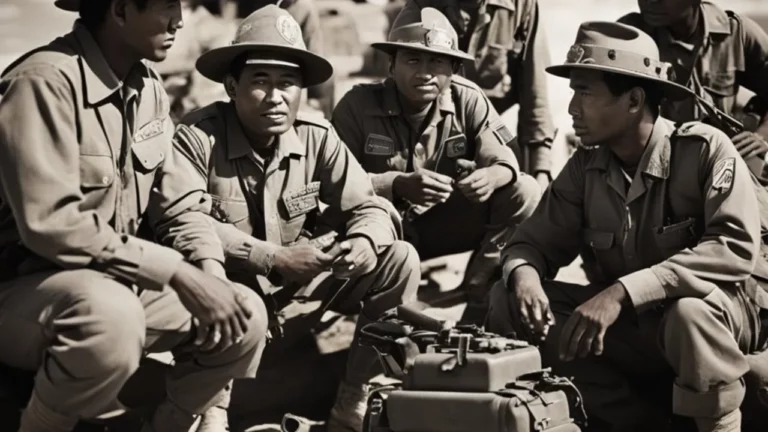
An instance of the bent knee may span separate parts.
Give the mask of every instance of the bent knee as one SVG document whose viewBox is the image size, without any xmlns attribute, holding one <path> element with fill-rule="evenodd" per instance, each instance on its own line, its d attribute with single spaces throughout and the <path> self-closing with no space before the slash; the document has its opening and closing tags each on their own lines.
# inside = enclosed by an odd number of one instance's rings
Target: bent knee
<svg viewBox="0 0 768 432">
<path fill-rule="evenodd" d="M 492 199 L 494 200 L 493 207 L 505 210 L 515 216 L 526 218 L 532 214 L 541 199 L 542 193 L 541 187 L 537 181 L 531 176 L 521 173 L 516 182 L 497 189 Z"/>
<path fill-rule="evenodd" d="M 253 350 L 266 339 L 268 328 L 268 313 L 264 302 L 258 294 L 251 290 L 241 285 L 241 289 L 247 296 L 247 302 L 250 307 L 252 313 L 248 323 L 248 329 L 242 340 L 239 344 L 246 350 Z"/>
<path fill-rule="evenodd" d="M 671 322 L 677 324 L 683 324 L 688 325 L 701 322 L 703 317 L 712 314 L 713 310 L 703 299 L 697 298 L 681 298 L 668 306 L 666 313 L 666 318 L 667 322 Z M 673 324 L 675 328 L 679 327 Z"/>
<path fill-rule="evenodd" d="M 403 270 L 409 272 L 417 270 L 420 268 L 420 261 L 418 253 L 412 244 L 404 241 L 398 240 L 391 245 L 390 245 L 386 253 L 391 256 L 390 260 L 394 263 L 399 264 Z"/>
</svg>

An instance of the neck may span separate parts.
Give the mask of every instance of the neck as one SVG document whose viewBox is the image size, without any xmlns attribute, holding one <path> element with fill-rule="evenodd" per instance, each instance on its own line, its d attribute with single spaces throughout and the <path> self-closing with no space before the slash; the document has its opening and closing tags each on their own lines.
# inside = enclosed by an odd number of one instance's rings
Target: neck
<svg viewBox="0 0 768 432">
<path fill-rule="evenodd" d="M 647 112 L 639 124 L 633 128 L 628 128 L 624 134 L 612 140 L 614 144 L 611 145 L 611 150 L 616 156 L 624 167 L 633 168 L 638 166 L 649 142 L 655 123 L 655 119 Z"/>
<path fill-rule="evenodd" d="M 432 103 L 433 102 L 414 102 L 407 99 L 401 94 L 403 93 L 398 92 L 398 96 L 401 106 L 403 110 L 406 115 L 412 115 L 422 113 L 427 110 L 428 110 Z"/>
<path fill-rule="evenodd" d="M 252 149 L 256 152 L 260 154 L 273 151 L 275 146 L 277 142 L 277 137 L 274 135 L 268 135 L 260 134 L 250 130 L 246 127 L 243 127 L 244 134 L 245 134 Z"/>
<path fill-rule="evenodd" d="M 132 50 L 129 49 L 122 43 L 114 37 L 116 31 L 107 29 L 107 25 L 105 24 L 94 30 L 90 30 L 93 37 L 108 65 L 113 72 L 120 80 L 124 80 L 133 66 L 141 60 L 140 56 L 130 54 Z"/>
<path fill-rule="evenodd" d="M 701 14 L 699 6 L 691 8 L 691 11 L 678 21 L 670 26 L 669 29 L 673 36 L 680 41 L 688 42 L 692 42 L 697 33 L 700 19 Z"/>
</svg>

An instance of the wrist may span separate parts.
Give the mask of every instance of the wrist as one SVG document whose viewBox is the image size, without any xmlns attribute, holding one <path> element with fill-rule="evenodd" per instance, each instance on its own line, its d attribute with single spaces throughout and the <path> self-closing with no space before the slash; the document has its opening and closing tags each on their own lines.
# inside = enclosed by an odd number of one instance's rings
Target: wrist
<svg viewBox="0 0 768 432">
<path fill-rule="evenodd" d="M 618 303 L 623 307 L 627 306 L 631 306 L 631 301 L 627 291 L 621 282 L 617 282 L 612 285 L 606 289 L 606 294 L 611 298 Z"/>
</svg>

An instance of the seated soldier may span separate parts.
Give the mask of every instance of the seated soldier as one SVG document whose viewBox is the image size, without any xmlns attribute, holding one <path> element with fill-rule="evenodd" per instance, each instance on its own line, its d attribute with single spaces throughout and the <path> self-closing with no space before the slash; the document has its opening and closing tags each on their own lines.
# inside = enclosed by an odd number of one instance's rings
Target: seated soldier
<svg viewBox="0 0 768 432">
<path fill-rule="evenodd" d="M 691 96 L 689 90 L 669 80 L 670 64 L 661 62 L 654 40 L 637 29 L 619 23 L 593 22 L 582 24 L 564 65 L 549 67 L 547 72 L 569 79 L 574 93 L 569 108 L 577 134 L 587 146 L 600 145 L 596 150 L 577 150 L 544 196 L 534 215 L 518 228 L 503 254 L 504 279 L 492 289 L 489 329 L 505 334 L 512 331 L 535 342 L 543 341 L 542 358 L 557 373 L 575 378 L 594 425 L 613 431 L 669 430 L 670 410 L 676 415 L 693 419 L 700 432 L 740 431 L 740 405 L 746 391 L 741 377 L 750 370 L 750 354 L 760 350 L 759 305 L 764 294 L 751 276 L 759 256 L 760 228 L 757 199 L 747 166 L 730 140 L 722 132 L 698 122 L 676 125 L 658 115 L 663 96 L 678 99 Z M 582 286 L 552 281 L 558 270 L 572 261 L 583 247 L 594 251 L 600 275 L 591 285 Z M 671 403 L 652 387 L 662 382 L 662 394 L 671 392 Z"/>
<path fill-rule="evenodd" d="M 426 8 L 414 16 L 421 21 L 407 22 L 390 32 L 389 41 L 372 45 L 391 56 L 391 77 L 381 83 L 357 85 L 340 100 L 333 114 L 333 124 L 342 139 L 369 174 L 377 193 L 392 201 L 404 214 L 406 239 L 414 245 L 423 259 L 469 251 L 476 252 L 468 265 L 463 283 L 471 308 L 484 302 L 495 271 L 499 266 L 499 251 L 510 232 L 534 211 L 541 193 L 539 185 L 533 178 L 519 171 L 517 160 L 508 146 L 513 137 L 478 86 L 454 74 L 462 60 L 470 57 L 457 49 L 457 35 L 446 18 L 436 9 Z"/>
<path fill-rule="evenodd" d="M 272 5 L 259 9 L 242 22 L 231 45 L 209 51 L 198 59 L 197 68 L 205 77 L 223 83 L 231 101 L 212 104 L 184 118 L 176 133 L 176 149 L 186 155 L 187 170 L 195 173 L 194 186 L 206 188 L 213 198 L 213 219 L 225 249 L 227 274 L 264 295 L 273 315 L 272 338 L 265 355 L 275 354 L 312 328 L 329 308 L 346 314 L 359 313 L 357 329 L 414 297 L 420 278 L 418 255 L 409 244 L 399 241 L 389 202 L 375 195 L 367 175 L 334 132 L 330 124 L 296 118 L 302 88 L 322 83 L 333 74 L 330 62 L 305 49 L 299 26 L 288 12 Z M 353 342 L 346 370 L 329 422 L 329 430 L 361 430 L 368 394 L 368 380 L 378 373 L 376 352 Z M 307 243 L 303 238 L 316 236 L 321 201 L 328 206 L 323 215 L 334 214 L 340 222 L 340 252 L 335 255 Z M 322 304 L 316 311 L 306 311 L 307 299 Z M 222 395 L 222 409 L 226 404 L 226 395 Z"/>
</svg>

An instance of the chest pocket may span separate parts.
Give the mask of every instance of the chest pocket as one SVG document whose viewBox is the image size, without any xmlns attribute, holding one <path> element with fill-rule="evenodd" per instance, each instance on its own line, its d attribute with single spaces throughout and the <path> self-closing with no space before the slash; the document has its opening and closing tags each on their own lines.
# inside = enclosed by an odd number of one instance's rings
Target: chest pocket
<svg viewBox="0 0 768 432">
<path fill-rule="evenodd" d="M 233 225 L 242 231 L 250 235 L 253 230 L 250 222 L 248 204 L 244 199 L 228 198 L 212 195 L 212 201 L 211 216 L 220 222 Z"/>
<path fill-rule="evenodd" d="M 610 260 L 614 258 L 616 252 L 610 252 L 614 245 L 615 236 L 613 232 L 595 230 L 586 228 L 583 232 L 583 241 L 588 250 L 585 250 L 582 254 L 585 270 L 591 282 L 598 282 L 614 276 L 605 274 L 604 268 L 609 268 Z"/>
<path fill-rule="evenodd" d="M 283 215 L 283 224 L 281 228 L 281 235 L 283 242 L 293 242 L 298 238 L 307 220 L 308 215 L 313 214 L 319 209 L 319 200 L 320 182 L 316 180 L 298 188 L 285 191 L 282 196 L 281 200 L 280 210 Z M 314 228 L 310 227 L 311 232 Z"/>
<path fill-rule="evenodd" d="M 139 195 L 141 210 L 146 208 L 158 169 L 165 159 L 168 146 L 169 148 L 170 138 L 165 133 L 158 136 L 132 145 L 133 163 Z"/>
<path fill-rule="evenodd" d="M 91 209 L 98 208 L 100 203 L 104 201 L 115 179 L 116 168 L 110 155 L 87 155 L 81 154 L 79 158 L 80 186 L 85 199 L 84 208 Z M 104 215 L 109 218 L 112 215 Z"/>
<path fill-rule="evenodd" d="M 654 236 L 656 244 L 665 259 L 684 249 L 695 246 L 699 237 L 697 234 L 696 219 L 687 217 L 684 221 L 654 229 Z"/>
</svg>

